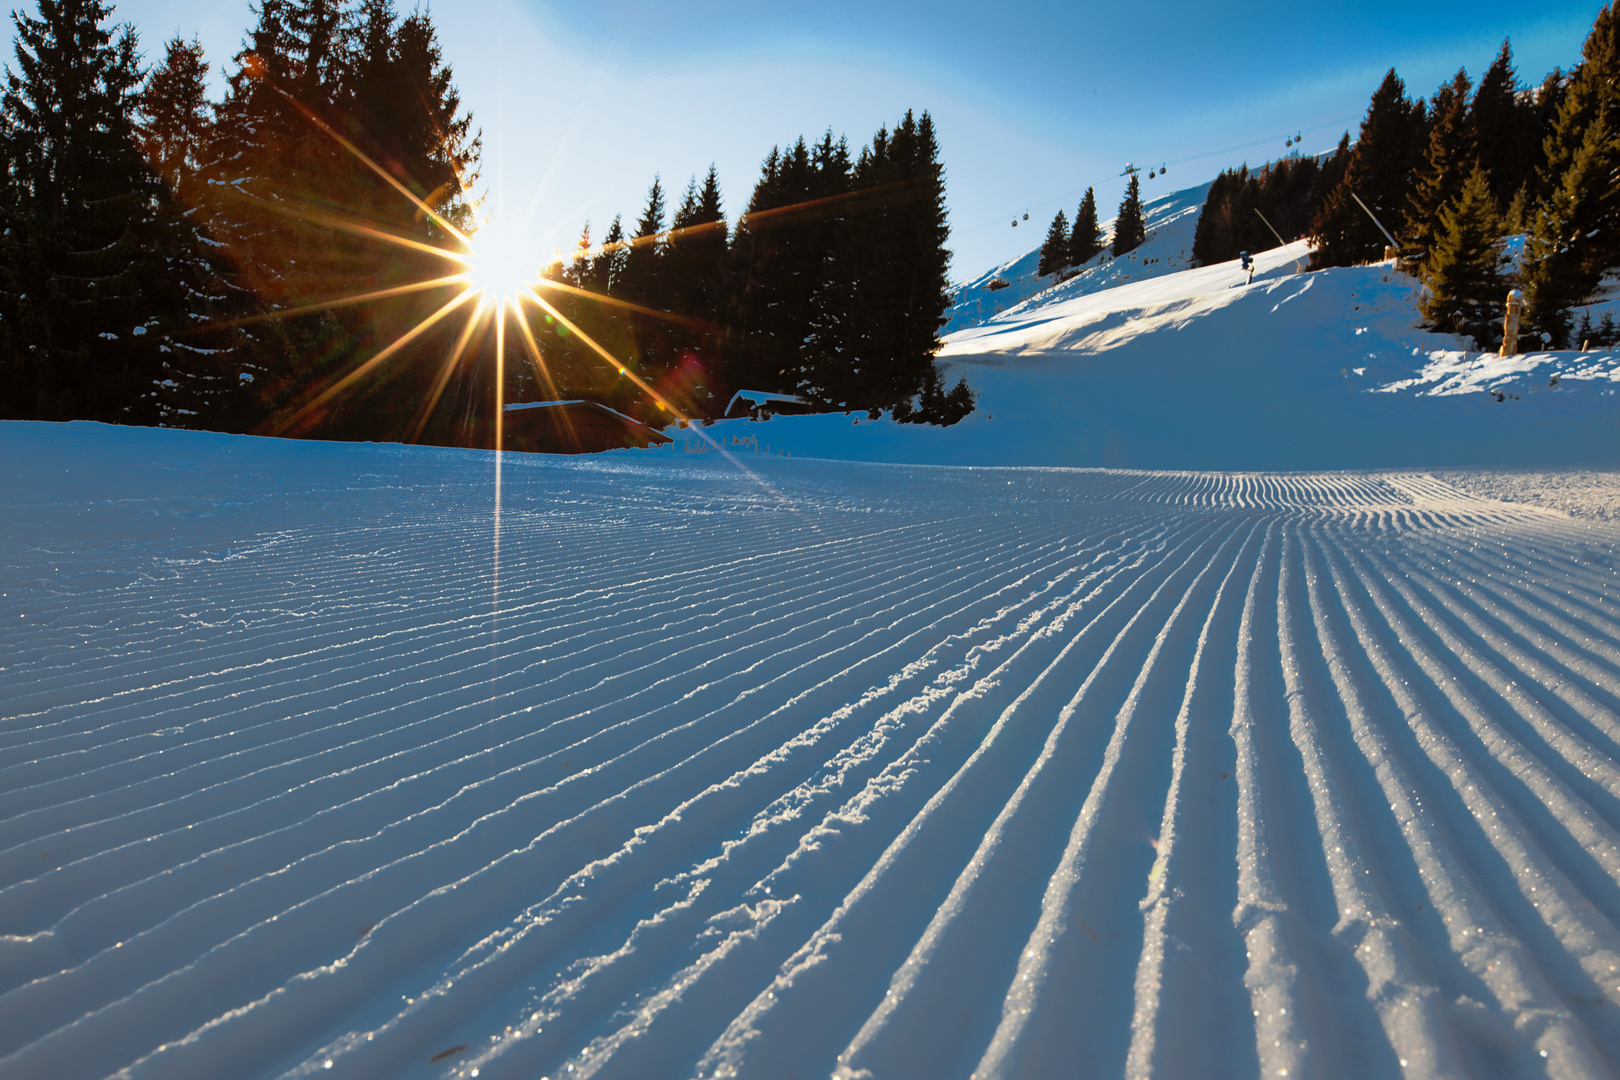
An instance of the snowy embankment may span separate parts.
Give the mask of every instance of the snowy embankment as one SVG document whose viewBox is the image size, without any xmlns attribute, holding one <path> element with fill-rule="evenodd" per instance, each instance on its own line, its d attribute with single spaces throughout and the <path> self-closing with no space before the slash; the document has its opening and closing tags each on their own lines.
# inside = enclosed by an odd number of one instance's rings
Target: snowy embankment
<svg viewBox="0 0 1620 1080">
<path fill-rule="evenodd" d="M 0 1075 L 22 1077 L 828 1077 L 1051 1077 L 1084 1066 L 1093 1076 L 1612 1077 L 1620 1058 L 1620 641 L 1614 526 L 1472 497 L 1422 474 L 1266 475 L 924 468 L 751 457 L 752 478 L 716 455 L 621 453 L 580 460 L 507 455 L 497 489 L 491 455 L 421 448 L 303 443 L 72 425 L 0 424 L 0 575 Z"/>
</svg>

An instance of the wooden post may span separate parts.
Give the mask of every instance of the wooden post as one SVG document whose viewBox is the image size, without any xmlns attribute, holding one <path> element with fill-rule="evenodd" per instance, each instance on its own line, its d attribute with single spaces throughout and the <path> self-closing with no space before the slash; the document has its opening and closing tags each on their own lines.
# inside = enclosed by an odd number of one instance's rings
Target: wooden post
<svg viewBox="0 0 1620 1080">
<path fill-rule="evenodd" d="M 1504 357 L 1517 355 L 1518 351 L 1517 343 L 1524 300 L 1522 291 L 1513 288 L 1507 295 L 1502 344 L 1500 355 Z"/>
</svg>

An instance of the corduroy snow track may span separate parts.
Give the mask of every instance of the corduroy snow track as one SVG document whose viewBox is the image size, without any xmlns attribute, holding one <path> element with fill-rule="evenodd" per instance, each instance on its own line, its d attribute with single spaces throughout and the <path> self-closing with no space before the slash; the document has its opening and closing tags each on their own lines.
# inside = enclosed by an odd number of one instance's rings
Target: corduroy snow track
<svg viewBox="0 0 1620 1080">
<path fill-rule="evenodd" d="M 1471 496 L 1424 473 L 1236 474 L 914 467 L 665 454 L 566 460 L 505 456 L 472 452 L 296 443 L 92 427 L 0 424 L 5 453 L 43 464 L 5 472 L 0 596 L 0 1077 L 1055 1077 L 1611 1077 L 1620 1071 L 1620 613 L 1615 526 Z"/>
</svg>

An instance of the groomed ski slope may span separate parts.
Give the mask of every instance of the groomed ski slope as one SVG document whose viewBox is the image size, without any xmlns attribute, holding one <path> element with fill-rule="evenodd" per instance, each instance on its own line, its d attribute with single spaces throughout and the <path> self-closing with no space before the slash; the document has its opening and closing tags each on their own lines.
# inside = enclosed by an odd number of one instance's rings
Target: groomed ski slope
<svg viewBox="0 0 1620 1080">
<path fill-rule="evenodd" d="M 1193 187 L 1150 199 L 1143 204 L 1144 242 L 1137 248 L 1116 259 L 1106 245 L 1111 245 L 1117 217 L 1101 223 L 1105 247 L 1060 284 L 1055 275 L 1039 276 L 1041 231 L 1031 230 L 1036 247 L 967 281 L 954 285 L 942 333 L 948 335 L 1004 315 L 1015 317 L 1021 312 L 1057 301 L 1100 292 L 1134 281 L 1140 282 L 1188 268 L 1197 221 L 1210 187 L 1209 181 Z M 992 281 L 1006 282 L 992 290 Z"/>
<path fill-rule="evenodd" d="M 750 476 L 718 455 L 506 456 L 472 452 L 291 442 L 99 427 L 0 423 L 0 962 L 0 1075 L 8 1077 L 1053 1077 L 1614 1077 L 1620 1057 L 1620 635 L 1615 524 L 1482 499 L 1423 473 L 1261 474 L 927 468 L 749 457 Z"/>
</svg>

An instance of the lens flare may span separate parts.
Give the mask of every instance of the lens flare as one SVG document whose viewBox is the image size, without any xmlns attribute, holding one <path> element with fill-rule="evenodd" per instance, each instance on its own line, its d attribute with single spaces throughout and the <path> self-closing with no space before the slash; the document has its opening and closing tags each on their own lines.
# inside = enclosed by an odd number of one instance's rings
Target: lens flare
<svg viewBox="0 0 1620 1080">
<path fill-rule="evenodd" d="M 378 352 L 323 384 L 309 386 L 296 403 L 268 425 L 269 434 L 282 434 L 318 417 L 339 397 L 451 315 L 460 312 L 466 319 L 457 343 L 436 374 L 433 387 L 416 411 L 411 438 L 419 438 L 455 370 L 460 366 L 480 328 L 492 329 L 495 340 L 494 435 L 495 487 L 494 608 L 497 613 L 507 319 L 512 317 L 538 378 L 554 399 L 559 392 L 529 324 L 524 305 L 532 305 L 581 341 L 602 360 L 631 381 L 665 417 L 689 424 L 691 419 L 620 359 L 596 342 L 542 295 L 541 291 L 579 298 L 678 324 L 701 325 L 700 320 L 639 305 L 545 276 L 546 255 L 541 246 L 516 230 L 484 226 L 470 236 L 284 88 L 268 84 L 301 114 L 402 196 L 461 250 L 439 246 L 311 205 L 264 205 L 267 210 L 389 245 L 444 258 L 451 273 L 385 289 L 368 291 L 239 320 L 243 324 L 353 306 L 459 285 L 461 290 Z M 695 434 L 795 514 L 793 504 L 704 430 L 694 426 Z M 590 250 L 590 257 L 720 228 L 718 221 Z M 852 197 L 848 194 L 755 213 L 751 218 L 812 213 L 825 204 Z M 861 193 L 867 199 L 897 184 Z"/>
<path fill-rule="evenodd" d="M 476 287 L 498 302 L 515 296 L 523 289 L 540 279 L 543 260 L 536 246 L 517 233 L 487 225 L 471 237 L 469 274 Z"/>
</svg>

